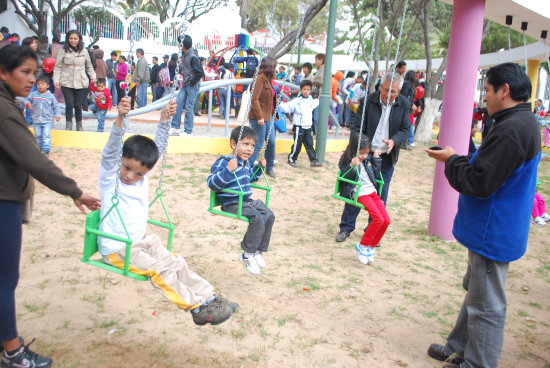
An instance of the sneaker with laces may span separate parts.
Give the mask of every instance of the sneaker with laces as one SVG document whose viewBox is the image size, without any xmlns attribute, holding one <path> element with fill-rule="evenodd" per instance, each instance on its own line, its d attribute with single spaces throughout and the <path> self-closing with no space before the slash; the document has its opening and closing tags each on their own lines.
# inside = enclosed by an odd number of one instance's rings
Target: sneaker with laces
<svg viewBox="0 0 550 368">
<path fill-rule="evenodd" d="M 264 257 L 262 252 L 257 252 L 254 257 L 255 260 L 257 264 L 260 268 L 265 268 L 266 266 L 265 258 Z"/>
<path fill-rule="evenodd" d="M 336 237 L 336 242 L 342 242 L 346 240 L 346 238 L 350 236 L 350 233 L 342 231 L 338 233 Z"/>
<path fill-rule="evenodd" d="M 216 299 L 205 306 L 201 306 L 200 313 L 195 313 L 191 312 L 194 324 L 202 326 L 208 323 L 214 325 L 221 324 L 231 317 L 234 311 L 232 307 L 227 300 L 216 302 L 215 303 Z"/>
<path fill-rule="evenodd" d="M 541 218 L 545 221 L 547 222 L 550 221 L 550 215 L 549 215 L 546 213 L 543 214 L 539 217 Z"/>
<path fill-rule="evenodd" d="M 169 135 L 174 136 L 179 136 L 180 134 L 180 129 L 172 128 L 170 128 L 170 130 Z"/>
<path fill-rule="evenodd" d="M 51 366 L 52 362 L 50 358 L 42 356 L 30 350 L 29 347 L 34 341 L 34 338 L 28 345 L 24 345 L 23 339 L 19 338 L 21 346 L 16 353 L 10 356 L 6 351 L 2 352 L 0 367 L 4 368 L 46 368 Z"/>
<path fill-rule="evenodd" d="M 257 275 L 261 274 L 261 271 L 256 261 L 254 256 L 247 258 L 244 257 L 244 253 L 239 256 L 240 260 L 243 264 L 246 269 L 246 270 L 252 274 Z"/>
<path fill-rule="evenodd" d="M 542 217 L 535 217 L 534 219 L 534 223 L 537 225 L 541 226 L 545 226 L 546 224 L 545 220 L 542 219 Z"/>
<path fill-rule="evenodd" d="M 225 304 L 230 306 L 232 308 L 233 312 L 236 312 L 239 308 L 239 304 L 235 302 L 232 302 L 222 297 L 221 294 L 218 294 L 212 302 L 213 303 Z"/>
<path fill-rule="evenodd" d="M 367 265 L 369 262 L 368 258 L 367 253 L 366 247 L 360 244 L 361 243 L 356 243 L 355 248 L 357 252 L 358 261 L 363 264 Z"/>
<path fill-rule="evenodd" d="M 374 261 L 375 247 L 369 246 L 370 247 L 366 247 L 367 258 L 369 263 L 374 263 Z"/>
</svg>

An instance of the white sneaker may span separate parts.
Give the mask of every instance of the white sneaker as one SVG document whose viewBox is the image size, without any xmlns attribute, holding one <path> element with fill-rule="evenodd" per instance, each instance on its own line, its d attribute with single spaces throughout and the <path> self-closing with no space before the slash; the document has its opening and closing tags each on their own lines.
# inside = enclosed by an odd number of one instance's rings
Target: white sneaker
<svg viewBox="0 0 550 368">
<path fill-rule="evenodd" d="M 367 253 L 366 247 L 365 247 L 359 243 L 356 243 L 355 248 L 357 252 L 358 261 L 363 264 L 367 265 L 369 262 L 368 258 Z"/>
<path fill-rule="evenodd" d="M 262 252 L 257 252 L 254 257 L 255 260 L 257 264 L 260 268 L 265 268 L 266 266 L 265 258 L 264 257 Z"/>
<path fill-rule="evenodd" d="M 172 128 L 170 128 L 170 130 L 169 134 L 172 136 L 179 136 L 180 134 L 180 129 Z"/>
<path fill-rule="evenodd" d="M 546 224 L 545 219 L 544 221 L 542 217 L 535 217 L 534 219 L 534 223 L 537 225 L 541 226 L 545 226 Z"/>
<path fill-rule="evenodd" d="M 546 213 L 543 214 L 539 217 L 541 218 L 545 221 L 547 222 L 550 221 L 550 215 L 549 215 Z"/>
<path fill-rule="evenodd" d="M 367 248 L 366 253 L 367 251 L 367 258 L 369 263 L 374 263 L 374 259 L 375 249 L 374 247 L 365 247 Z"/>
<path fill-rule="evenodd" d="M 411 147 L 415 147 L 415 143 L 414 142 L 408 145 Z"/>
<path fill-rule="evenodd" d="M 193 133 L 188 133 L 184 132 L 183 135 L 183 136 L 188 137 L 193 137 Z"/>
<path fill-rule="evenodd" d="M 275 159 L 274 161 L 274 165 L 278 164 L 278 160 Z"/>
<path fill-rule="evenodd" d="M 242 254 L 238 257 L 243 264 L 248 272 L 252 274 L 257 275 L 261 274 L 261 271 L 256 261 L 254 256 L 248 258 L 244 258 L 244 254 Z"/>
</svg>

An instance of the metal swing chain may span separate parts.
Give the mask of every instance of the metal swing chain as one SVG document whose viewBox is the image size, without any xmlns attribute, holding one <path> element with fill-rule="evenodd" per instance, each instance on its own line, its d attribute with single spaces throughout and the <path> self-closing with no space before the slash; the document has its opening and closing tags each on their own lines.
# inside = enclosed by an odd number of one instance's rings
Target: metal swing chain
<svg viewBox="0 0 550 368">
<path fill-rule="evenodd" d="M 525 39 L 525 31 L 523 31 L 523 58 L 525 61 L 525 74 L 527 74 L 527 45 Z"/>
<path fill-rule="evenodd" d="M 512 61 L 512 31 L 510 30 L 510 26 L 508 26 L 508 58 L 511 63 Z"/>
<path fill-rule="evenodd" d="M 299 42 L 300 33 L 301 33 L 303 25 L 305 18 L 305 13 L 301 18 L 299 27 L 296 39 L 291 50 L 291 54 L 287 66 L 287 70 L 289 69 L 293 58 L 297 43 Z M 272 123 L 269 128 L 268 133 L 266 136 L 264 144 L 261 149 L 260 152 L 260 157 L 265 157 L 265 150 L 267 147 L 267 143 L 268 145 L 270 135 L 274 126 L 274 123 Z M 282 100 L 280 97 L 275 107 L 274 111 L 277 111 L 280 104 Z M 281 85 L 280 84 L 279 88 L 280 92 L 283 86 Z"/>
<path fill-rule="evenodd" d="M 390 83 L 390 90 L 388 91 L 388 95 L 386 104 L 386 108 L 384 111 L 383 119 L 380 121 L 385 121 L 388 117 L 389 111 L 388 106 L 390 101 L 391 95 L 391 90 L 394 81 L 395 67 L 399 53 L 403 30 L 406 12 L 407 12 L 408 0 L 405 0 L 403 13 L 398 38 L 398 42 L 396 50 L 394 65 L 391 71 L 392 73 L 392 77 Z M 366 95 L 363 104 L 363 108 L 359 134 L 357 148 L 357 152 L 356 157 L 359 156 L 361 136 L 362 132 L 366 108 Z M 379 87 L 382 88 L 382 86 Z"/>
<path fill-rule="evenodd" d="M 248 119 L 248 114 L 250 110 L 252 96 L 255 89 L 259 70 L 261 62 L 256 66 L 256 70 L 251 84 L 249 97 L 243 118 L 243 120 L 239 134 L 235 150 L 235 154 L 234 157 L 236 158 L 241 139 L 245 124 Z M 268 25 L 273 23 L 274 15 L 278 1 L 279 0 L 275 0 L 272 9 L 269 21 L 268 20 Z M 264 49 L 266 44 L 267 40 L 267 31 L 264 40 Z"/>
<path fill-rule="evenodd" d="M 161 171 L 159 177 L 159 181 L 157 189 L 157 193 L 162 191 L 162 185 L 164 177 L 165 164 L 166 160 L 166 155 L 169 135 L 169 131 L 168 129 L 164 139 L 164 149 L 162 153 L 161 167 Z M 185 8 L 183 14 L 183 20 L 177 33 L 179 33 L 181 38 L 181 46 L 183 51 L 184 35 L 187 29 L 187 12 L 189 4 L 189 0 L 187 0 Z M 179 52 L 178 63 L 177 61 L 174 77 L 174 84 L 171 93 L 170 99 L 167 101 L 169 105 L 174 98 L 176 88 L 176 77 L 179 73 L 180 69 L 180 64 L 183 60 L 182 54 L 183 53 Z"/>
<path fill-rule="evenodd" d="M 113 199 L 118 196 L 118 192 L 120 181 L 120 175 L 121 163 L 123 151 L 124 140 L 124 136 L 128 126 L 129 120 L 128 116 L 124 114 L 123 120 L 119 150 L 119 156 L 115 179 L 115 183 L 114 194 Z M 134 0 L 134 10 L 133 17 L 130 29 L 130 49 L 129 47 L 130 64 L 131 66 L 131 60 L 133 60 L 133 54 L 134 40 L 136 32 L 136 17 L 138 6 L 138 0 Z M 129 83 L 126 83 L 125 92 L 125 97 L 128 97 L 130 89 L 129 87 Z"/>
</svg>

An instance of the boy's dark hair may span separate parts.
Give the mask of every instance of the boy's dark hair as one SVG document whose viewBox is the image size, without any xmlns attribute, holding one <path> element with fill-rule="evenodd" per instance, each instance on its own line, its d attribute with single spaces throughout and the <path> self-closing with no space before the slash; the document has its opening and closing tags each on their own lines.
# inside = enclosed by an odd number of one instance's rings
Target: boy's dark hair
<svg viewBox="0 0 550 368">
<path fill-rule="evenodd" d="M 93 45 L 92 47 L 95 51 L 96 50 L 100 48 L 100 46 L 96 44 L 97 45 Z"/>
<path fill-rule="evenodd" d="M 302 67 L 303 68 L 308 68 L 311 73 L 312 68 L 312 64 L 308 62 L 307 62 L 303 64 Z"/>
<path fill-rule="evenodd" d="M 309 86 L 311 88 L 313 85 L 312 81 L 308 80 L 302 80 L 300 83 L 300 90 L 305 86 Z"/>
<path fill-rule="evenodd" d="M 152 60 L 153 59 L 158 61 L 158 57 L 157 56 L 153 56 Z"/>
<path fill-rule="evenodd" d="M 525 102 L 530 98 L 532 89 L 531 83 L 523 68 L 514 63 L 503 63 L 489 69 L 487 73 L 487 82 L 493 86 L 495 93 L 501 88 L 503 84 L 508 84 L 510 88 L 510 92 L 511 98 L 515 101 Z"/>
<path fill-rule="evenodd" d="M 144 50 L 142 48 L 138 48 L 136 51 L 136 54 L 139 53 L 143 56 L 144 54 Z"/>
<path fill-rule="evenodd" d="M 104 85 L 106 85 L 106 78 L 100 77 L 101 78 L 97 78 L 96 83 L 100 84 L 98 83 L 100 83 Z"/>
<path fill-rule="evenodd" d="M 33 37 L 27 37 L 23 39 L 21 43 L 22 46 L 29 46 L 35 41 Z"/>
<path fill-rule="evenodd" d="M 0 32 L 2 32 L 9 33 L 9 29 L 6 27 L 4 26 L 0 28 Z"/>
<path fill-rule="evenodd" d="M 354 78 L 355 76 L 355 72 L 349 71 L 346 74 L 346 78 Z"/>
<path fill-rule="evenodd" d="M 155 144 L 153 140 L 149 138 L 142 135 L 134 135 L 127 139 L 124 143 L 122 156 L 126 158 L 134 159 L 141 162 L 142 165 L 146 167 L 151 170 L 156 163 L 159 157 L 159 153 L 157 145 Z"/>
<path fill-rule="evenodd" d="M 116 51 L 113 51 L 109 54 L 112 56 L 117 56 L 118 58 L 118 55 Z"/>
<path fill-rule="evenodd" d="M 39 81 L 46 83 L 49 87 L 50 83 L 50 78 L 48 76 L 44 75 L 38 75 L 36 78 L 36 84 Z"/>
<path fill-rule="evenodd" d="M 181 35 L 177 37 L 177 39 L 178 43 L 182 44 L 183 48 L 184 48 L 187 50 L 191 48 L 192 46 L 192 40 L 191 36 L 187 35 L 184 35 L 183 39 L 183 43 L 182 40 Z"/>
<path fill-rule="evenodd" d="M 396 66 L 396 70 L 398 68 L 402 68 L 400 67 L 404 66 L 408 64 L 403 60 L 402 60 L 398 62 Z"/>
<path fill-rule="evenodd" d="M 38 56 L 34 50 L 27 46 L 19 46 L 15 44 L 8 44 L 0 49 L 0 67 L 2 67 L 8 72 L 10 72 L 24 63 L 26 59 L 32 59 L 36 61 Z"/>
<path fill-rule="evenodd" d="M 295 68 L 295 70 L 297 70 L 301 71 L 302 67 L 299 65 L 298 64 Z"/>
<path fill-rule="evenodd" d="M 325 59 L 325 54 L 323 53 L 319 53 L 315 55 L 315 59 L 322 60 L 322 61 L 324 65 Z"/>
<path fill-rule="evenodd" d="M 251 128 L 247 126 L 243 126 L 245 127 L 235 127 L 232 131 L 230 136 L 230 140 L 237 142 L 238 141 L 241 128 L 243 129 L 241 137 L 241 141 L 244 138 L 248 138 L 253 139 L 256 143 L 258 139 L 256 132 Z"/>
<path fill-rule="evenodd" d="M 359 137 L 359 133 L 355 133 L 350 136 L 350 139 L 347 147 L 343 154 L 343 161 L 344 167 L 351 163 L 352 159 L 356 156 L 357 152 L 357 148 Z M 367 135 L 361 134 L 359 146 L 360 149 L 369 148 L 371 147 L 371 141 Z"/>
</svg>

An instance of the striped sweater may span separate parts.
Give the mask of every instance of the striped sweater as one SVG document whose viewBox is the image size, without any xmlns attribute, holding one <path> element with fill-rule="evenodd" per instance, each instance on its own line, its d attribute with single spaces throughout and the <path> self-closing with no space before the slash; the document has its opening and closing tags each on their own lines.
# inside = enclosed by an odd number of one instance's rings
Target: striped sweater
<svg viewBox="0 0 550 368">
<path fill-rule="evenodd" d="M 211 167 L 211 173 L 207 179 L 207 184 L 210 189 L 217 192 L 218 197 L 222 205 L 226 205 L 234 202 L 238 202 L 238 195 L 219 191 L 223 189 L 229 189 L 237 191 L 242 191 L 244 194 L 243 200 L 246 201 L 252 194 L 250 183 L 258 180 L 261 176 L 261 170 L 256 171 L 259 167 L 256 165 L 250 168 L 250 164 L 246 161 L 237 158 L 238 166 L 236 170 L 232 172 L 227 168 L 227 164 L 234 157 L 229 155 L 221 155 Z"/>
</svg>

